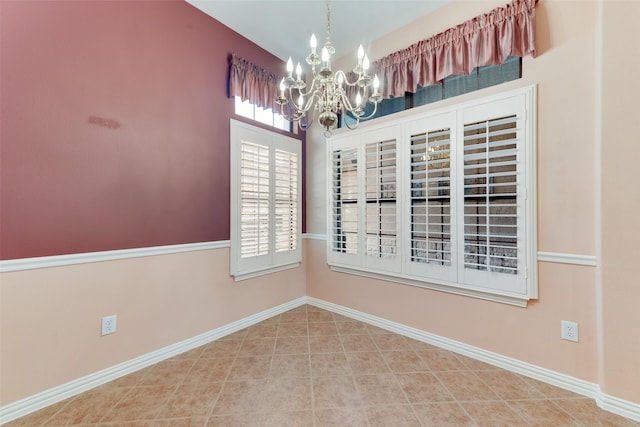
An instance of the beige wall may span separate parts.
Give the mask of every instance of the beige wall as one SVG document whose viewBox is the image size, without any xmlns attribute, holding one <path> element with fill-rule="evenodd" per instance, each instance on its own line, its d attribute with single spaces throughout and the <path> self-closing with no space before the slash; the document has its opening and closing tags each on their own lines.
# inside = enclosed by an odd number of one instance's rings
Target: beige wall
<svg viewBox="0 0 640 427">
<path fill-rule="evenodd" d="M 603 1 L 602 87 L 601 182 L 602 186 L 601 223 L 602 246 L 601 277 L 603 345 L 602 363 L 603 377 L 601 383 L 605 392 L 635 402 L 640 402 L 640 312 L 640 278 L 635 268 L 640 257 L 640 199 L 638 158 L 640 159 L 640 139 L 638 132 L 640 85 L 638 78 L 640 74 L 640 45 L 634 40 L 640 14 L 640 1 Z"/>
<path fill-rule="evenodd" d="M 1 385 L 0 405 L 4 405 L 190 338 L 301 297 L 305 295 L 305 268 L 301 267 L 250 280 L 235 283 L 229 275 L 229 249 L 225 248 L 121 260 L 1 273 L 0 359 Z M 100 333 L 101 317 L 117 313 L 117 333 L 102 337 Z"/>
<path fill-rule="evenodd" d="M 541 0 L 536 7 L 536 19 L 538 56 L 523 58 L 523 79 L 422 108 L 430 109 L 536 83 L 538 90 L 537 165 L 538 251 L 573 255 L 600 256 L 600 227 L 602 223 L 602 260 L 598 267 L 539 261 L 539 299 L 522 308 L 355 276 L 331 272 L 326 265 L 325 242 L 317 240 L 309 244 L 307 291 L 308 295 L 411 326 L 601 385 L 604 392 L 633 402 L 640 402 L 640 334 L 633 333 L 640 321 L 635 305 L 640 299 L 640 287 L 630 268 L 640 255 L 638 228 L 632 221 L 640 211 L 639 192 L 630 186 L 638 177 L 637 167 L 632 164 L 638 157 L 637 130 L 631 128 L 638 117 L 636 98 L 625 94 L 631 85 L 637 86 L 639 50 L 628 34 L 638 20 L 638 2 L 604 1 L 604 21 L 600 30 L 601 3 L 596 1 Z M 492 1 L 477 2 L 454 0 L 450 5 L 371 45 L 371 58 L 378 58 L 505 3 Z M 308 206 L 307 229 L 309 233 L 326 234 L 325 142 L 317 129 L 307 140 L 308 166 L 307 172 Z M 580 343 L 566 342 L 560 338 L 560 320 L 579 322 Z M 600 143 L 599 126 L 602 117 L 602 145 L 603 219 L 600 223 L 599 161 L 595 156 Z M 601 116 L 598 84 L 603 63 L 604 91 Z M 602 33 L 605 53 L 601 63 L 598 53 Z M 348 67 L 353 59 L 344 56 L 338 65 Z M 629 122 L 620 128 L 620 117 L 628 118 Z"/>
</svg>

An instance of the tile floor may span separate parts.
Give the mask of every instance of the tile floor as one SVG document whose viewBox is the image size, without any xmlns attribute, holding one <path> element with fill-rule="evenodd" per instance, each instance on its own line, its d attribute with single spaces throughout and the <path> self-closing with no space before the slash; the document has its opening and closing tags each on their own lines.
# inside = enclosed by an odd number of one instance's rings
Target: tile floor
<svg viewBox="0 0 640 427">
<path fill-rule="evenodd" d="M 140 426 L 151 427 L 180 426 L 560 426 L 640 426 L 640 424 L 599 409 L 592 400 L 546 384 L 311 306 L 302 306 L 206 345 L 139 371 L 10 423 L 6 426 Z"/>
</svg>

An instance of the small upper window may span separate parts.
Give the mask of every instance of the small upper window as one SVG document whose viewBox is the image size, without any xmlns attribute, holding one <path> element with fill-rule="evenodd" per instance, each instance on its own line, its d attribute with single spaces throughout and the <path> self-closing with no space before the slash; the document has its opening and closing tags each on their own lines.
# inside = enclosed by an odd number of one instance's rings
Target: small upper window
<svg viewBox="0 0 640 427">
<path fill-rule="evenodd" d="M 290 132 L 292 128 L 291 123 L 285 119 L 282 115 L 272 110 L 259 107 L 257 107 L 248 100 L 243 102 L 240 97 L 235 96 L 235 114 L 248 118 L 275 128 Z"/>
</svg>

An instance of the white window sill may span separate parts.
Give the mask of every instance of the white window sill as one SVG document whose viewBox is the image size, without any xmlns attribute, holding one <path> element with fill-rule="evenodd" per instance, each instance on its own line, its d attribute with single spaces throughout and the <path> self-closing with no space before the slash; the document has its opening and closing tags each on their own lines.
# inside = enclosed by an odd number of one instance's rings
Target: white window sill
<svg viewBox="0 0 640 427">
<path fill-rule="evenodd" d="M 508 304 L 520 307 L 526 307 L 530 298 L 526 296 L 496 294 L 474 289 L 455 283 L 424 278 L 416 278 L 406 275 L 377 272 L 372 270 L 348 266 L 330 265 L 331 270 L 337 272 L 356 275 L 369 278 L 387 281 L 434 290 L 496 302 Z"/>
</svg>

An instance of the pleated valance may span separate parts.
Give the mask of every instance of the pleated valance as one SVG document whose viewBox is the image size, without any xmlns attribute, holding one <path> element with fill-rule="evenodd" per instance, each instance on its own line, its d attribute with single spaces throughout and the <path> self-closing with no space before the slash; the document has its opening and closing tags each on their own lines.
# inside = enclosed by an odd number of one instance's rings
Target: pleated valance
<svg viewBox="0 0 640 427">
<path fill-rule="evenodd" d="M 248 100 L 253 104 L 259 107 L 266 108 L 273 108 L 275 99 L 278 94 L 280 78 L 258 66 L 232 53 L 230 61 L 229 90 L 230 96 L 239 96 L 244 101 Z"/>
<path fill-rule="evenodd" d="M 393 96 L 403 96 L 405 92 L 415 92 L 418 85 L 423 86 L 441 83 L 444 78 L 457 74 L 469 74 L 478 66 L 502 64 L 509 56 L 536 56 L 535 42 L 534 9 L 537 0 L 514 0 L 508 4 L 476 17 L 425 40 L 420 41 L 406 48 L 391 54 L 375 62 L 374 67 L 378 76 L 382 78 L 382 95 L 386 98 Z"/>
</svg>

